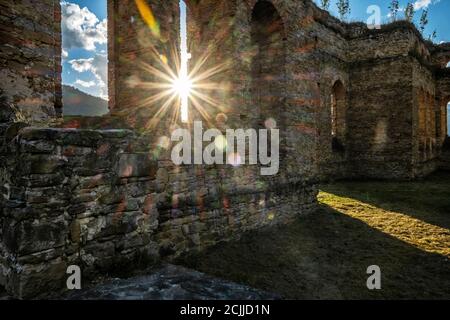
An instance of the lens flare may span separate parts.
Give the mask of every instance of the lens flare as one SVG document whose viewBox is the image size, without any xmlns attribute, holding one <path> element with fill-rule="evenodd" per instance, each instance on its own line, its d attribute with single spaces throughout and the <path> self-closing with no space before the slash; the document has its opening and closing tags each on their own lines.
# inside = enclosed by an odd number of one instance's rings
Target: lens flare
<svg viewBox="0 0 450 320">
<path fill-rule="evenodd" d="M 230 153 L 228 157 L 228 163 L 234 167 L 239 167 L 242 163 L 241 157 L 239 153 Z"/>
<path fill-rule="evenodd" d="M 180 122 L 189 124 L 190 118 L 195 119 L 199 117 L 205 120 L 209 127 L 215 127 L 214 114 L 221 114 L 220 119 L 225 122 L 229 106 L 223 98 L 231 88 L 222 82 L 216 82 L 220 74 L 228 70 L 232 60 L 228 59 L 218 64 L 212 64 L 209 58 L 215 54 L 224 38 L 229 33 L 229 28 L 225 28 L 223 36 L 217 38 L 209 44 L 207 49 L 191 58 L 187 38 L 187 17 L 185 4 L 180 0 L 180 34 L 181 42 L 172 38 L 163 42 L 157 18 L 146 1 L 134 0 L 143 20 L 152 32 L 154 37 L 149 37 L 144 33 L 139 39 L 141 44 L 145 49 L 146 54 L 141 57 L 132 55 L 123 59 L 139 71 L 132 75 L 126 80 L 126 86 L 137 90 L 136 103 L 131 116 L 129 109 L 119 112 L 128 118 L 135 117 L 141 119 L 141 115 L 149 115 L 142 126 L 145 131 L 155 130 L 157 126 L 167 124 L 166 120 L 170 121 L 169 126 Z M 129 125 L 134 126 L 135 122 Z"/>
<path fill-rule="evenodd" d="M 151 9 L 145 0 L 135 0 L 136 5 L 143 19 L 146 23 L 155 37 L 159 38 L 160 36 L 160 27 L 156 19 L 155 18 Z"/>
<path fill-rule="evenodd" d="M 214 142 L 217 149 L 221 151 L 226 151 L 227 147 L 228 146 L 226 137 L 222 135 L 216 137 Z"/>
</svg>

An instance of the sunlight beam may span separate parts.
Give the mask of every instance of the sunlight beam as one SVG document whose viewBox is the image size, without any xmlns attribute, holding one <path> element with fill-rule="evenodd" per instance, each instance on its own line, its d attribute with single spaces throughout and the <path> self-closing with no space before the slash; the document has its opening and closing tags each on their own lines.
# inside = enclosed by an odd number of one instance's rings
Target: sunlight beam
<svg viewBox="0 0 450 320">
<path fill-rule="evenodd" d="M 191 56 L 188 52 L 187 45 L 187 12 L 186 5 L 184 1 L 180 1 L 180 27 L 181 47 L 180 46 L 181 53 L 181 63 L 180 70 L 178 78 L 174 82 L 174 88 L 178 94 L 180 98 L 181 117 L 181 121 L 184 123 L 188 122 L 189 117 L 188 104 L 190 91 L 192 87 L 192 83 L 188 76 L 188 63 Z"/>
<path fill-rule="evenodd" d="M 213 91 L 220 91 L 224 93 L 229 90 L 229 84 L 222 82 L 214 82 L 212 78 L 228 69 L 230 64 L 230 60 L 220 64 L 206 68 L 208 58 L 213 54 L 213 50 L 218 45 L 210 45 L 201 55 L 198 60 L 193 62 L 191 67 L 191 56 L 188 51 L 187 26 L 187 8 L 185 2 L 179 1 L 180 13 L 180 30 L 179 41 L 172 42 L 168 53 L 172 56 L 167 57 L 165 52 L 161 52 L 154 45 L 150 43 L 152 62 L 142 60 L 138 61 L 138 67 L 144 72 L 143 76 L 133 75 L 127 81 L 128 86 L 142 90 L 146 90 L 147 94 L 139 100 L 139 104 L 135 107 L 135 112 L 141 109 L 151 109 L 152 118 L 147 123 L 146 130 L 151 130 L 160 123 L 165 114 L 170 113 L 170 122 L 174 124 L 180 123 L 188 123 L 191 111 L 206 120 L 209 126 L 213 127 L 212 116 L 216 111 L 226 112 L 227 108 L 226 103 L 217 101 Z"/>
</svg>

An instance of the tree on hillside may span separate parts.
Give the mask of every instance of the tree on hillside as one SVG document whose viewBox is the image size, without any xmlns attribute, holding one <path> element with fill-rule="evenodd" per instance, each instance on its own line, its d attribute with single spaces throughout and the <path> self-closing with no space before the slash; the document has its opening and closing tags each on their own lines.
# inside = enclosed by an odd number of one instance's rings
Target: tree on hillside
<svg viewBox="0 0 450 320">
<path fill-rule="evenodd" d="M 425 28 L 428 24 L 429 20 L 428 19 L 428 9 L 424 9 L 420 18 L 419 28 L 422 34 L 424 33 Z"/>
<path fill-rule="evenodd" d="M 399 1 L 397 0 L 392 0 L 389 6 L 390 13 L 393 21 L 396 21 L 397 14 L 399 10 Z"/>
<path fill-rule="evenodd" d="M 435 29 L 430 35 L 428 39 L 430 41 L 434 41 L 436 39 L 437 35 L 437 31 Z"/>
<path fill-rule="evenodd" d="M 325 10 L 329 10 L 330 2 L 330 0 L 321 0 L 321 8 Z"/>
<path fill-rule="evenodd" d="M 410 22 L 413 22 L 415 12 L 414 5 L 412 1 L 409 1 L 405 9 L 405 19 Z"/>
<path fill-rule="evenodd" d="M 337 5 L 338 10 L 341 20 L 344 20 L 349 13 L 351 12 L 349 0 L 338 0 L 336 5 Z"/>
</svg>

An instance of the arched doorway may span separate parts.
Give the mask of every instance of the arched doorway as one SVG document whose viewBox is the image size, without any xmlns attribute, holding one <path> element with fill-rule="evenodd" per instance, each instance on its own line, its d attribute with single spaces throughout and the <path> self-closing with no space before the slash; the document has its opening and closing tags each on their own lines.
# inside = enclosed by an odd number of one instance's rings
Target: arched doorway
<svg viewBox="0 0 450 320">
<path fill-rule="evenodd" d="M 268 119 L 276 121 L 278 128 L 282 123 L 281 115 L 285 92 L 285 35 L 283 22 L 278 12 L 271 2 L 267 1 L 258 1 L 255 6 L 252 13 L 251 32 L 252 47 L 255 53 L 252 63 L 252 102 L 257 114 L 257 125 L 264 126 Z"/>
</svg>

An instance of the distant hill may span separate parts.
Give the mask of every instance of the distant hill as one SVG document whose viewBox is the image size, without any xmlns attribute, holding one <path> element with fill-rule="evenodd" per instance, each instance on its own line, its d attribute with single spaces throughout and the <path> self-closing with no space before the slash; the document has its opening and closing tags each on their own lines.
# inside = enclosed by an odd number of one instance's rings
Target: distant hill
<svg viewBox="0 0 450 320">
<path fill-rule="evenodd" d="M 109 112 L 108 107 L 108 101 L 105 100 L 98 97 L 92 96 L 77 89 L 71 86 L 64 85 L 62 86 L 63 104 L 63 112 L 65 116 L 101 116 L 106 114 Z"/>
</svg>

